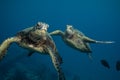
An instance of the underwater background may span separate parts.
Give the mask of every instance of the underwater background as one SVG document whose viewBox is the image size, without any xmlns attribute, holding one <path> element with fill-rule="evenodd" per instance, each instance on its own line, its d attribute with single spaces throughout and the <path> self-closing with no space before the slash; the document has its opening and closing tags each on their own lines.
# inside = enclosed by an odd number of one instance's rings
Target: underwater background
<svg viewBox="0 0 120 80">
<path fill-rule="evenodd" d="M 53 36 L 54 41 L 55 41 L 57 48 L 63 60 L 62 68 L 67 80 L 120 80 L 120 71 L 116 71 L 116 62 L 120 60 L 120 26 L 120 0 L 0 0 L 0 43 L 2 43 L 6 38 L 14 36 L 17 32 L 28 27 L 34 26 L 36 23 L 40 21 L 49 24 L 48 32 L 51 32 L 57 29 L 63 30 L 63 32 L 66 28 L 67 23 L 68 24 L 72 25 L 76 28 L 78 29 L 86 35 L 96 40 L 112 41 L 116 41 L 115 42 L 114 44 L 91 44 L 93 60 L 91 61 L 88 57 L 87 55 L 68 46 L 62 41 L 61 37 L 57 36 Z M 49 56 L 47 55 L 41 55 L 36 53 L 29 57 L 27 56 L 28 51 L 27 50 L 22 48 L 15 44 L 12 44 L 8 50 L 7 54 L 4 59 L 0 62 L 0 80 L 57 80 L 57 73 L 53 66 L 53 65 Z M 110 67 L 110 69 L 108 69 L 101 64 L 100 60 L 104 59 L 109 63 Z"/>
</svg>

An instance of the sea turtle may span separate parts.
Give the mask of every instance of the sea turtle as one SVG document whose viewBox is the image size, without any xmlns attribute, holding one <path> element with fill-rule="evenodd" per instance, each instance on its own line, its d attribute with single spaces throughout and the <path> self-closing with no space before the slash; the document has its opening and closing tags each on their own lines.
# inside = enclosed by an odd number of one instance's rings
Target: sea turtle
<svg viewBox="0 0 120 80">
<path fill-rule="evenodd" d="M 64 32 L 60 30 L 56 30 L 48 34 L 53 35 L 60 35 L 65 43 L 73 48 L 74 48 L 80 51 L 88 54 L 89 58 L 91 58 L 92 60 L 91 53 L 92 53 L 91 49 L 89 45 L 89 43 L 114 43 L 111 41 L 97 41 L 86 36 L 81 32 L 77 29 L 76 29 L 71 25 L 67 25 L 67 27 L 65 31 L 66 32 Z"/>
<path fill-rule="evenodd" d="M 54 66 L 58 73 L 59 80 L 65 80 L 64 73 L 62 71 L 60 64 L 62 64 L 62 59 L 60 55 L 59 55 L 57 50 L 56 47 L 56 46 L 51 36 L 48 34 L 47 29 L 50 26 L 47 24 L 42 22 L 38 22 L 37 25 L 36 25 L 32 27 L 27 28 L 19 32 L 13 37 L 9 38 L 4 41 L 3 42 L 0 46 L 0 59 L 2 59 L 5 55 L 7 50 L 11 44 L 12 43 L 16 43 L 20 46 L 29 50 L 30 51 L 29 56 L 33 54 L 35 52 L 37 52 L 41 54 L 49 54 L 52 60 L 52 62 Z"/>
</svg>

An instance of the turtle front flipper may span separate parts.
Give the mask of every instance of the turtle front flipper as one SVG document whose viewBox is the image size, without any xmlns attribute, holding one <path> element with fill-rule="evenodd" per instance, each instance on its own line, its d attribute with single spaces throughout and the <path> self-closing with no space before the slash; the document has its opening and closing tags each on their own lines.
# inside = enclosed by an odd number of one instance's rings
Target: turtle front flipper
<svg viewBox="0 0 120 80">
<path fill-rule="evenodd" d="M 30 27 L 28 28 L 27 28 L 17 33 L 17 35 L 24 35 L 28 33 L 32 30 L 33 30 L 34 27 Z"/>
<path fill-rule="evenodd" d="M 47 36 L 46 50 L 47 54 L 48 52 L 52 60 L 52 62 L 58 74 L 58 80 L 65 80 L 65 78 L 64 73 L 63 73 L 60 65 L 63 63 L 61 56 L 59 55 L 54 42 L 51 36 Z"/>
<path fill-rule="evenodd" d="M 15 42 L 19 42 L 21 40 L 17 37 L 12 37 L 10 38 L 9 38 L 2 42 L 2 44 L 0 46 L 0 60 L 4 57 L 7 51 L 7 50 L 11 44 L 11 43 Z"/>
<path fill-rule="evenodd" d="M 53 53 L 52 49 L 49 48 L 47 49 L 50 56 L 52 60 L 52 62 L 54 66 L 58 73 L 58 80 L 65 80 L 65 77 L 61 67 L 60 68 L 61 61 L 60 63 L 58 58 L 57 58 L 55 53 Z"/>
<path fill-rule="evenodd" d="M 116 43 L 113 41 L 96 41 L 96 43 L 100 43 L 107 44 Z"/>
<path fill-rule="evenodd" d="M 92 43 L 96 43 L 109 44 L 114 43 L 114 41 L 98 41 L 85 36 L 84 35 L 83 39 L 85 42 Z"/>
<path fill-rule="evenodd" d="M 60 30 L 55 30 L 55 31 L 48 33 L 51 35 L 65 35 L 63 34 L 65 33 Z"/>
</svg>

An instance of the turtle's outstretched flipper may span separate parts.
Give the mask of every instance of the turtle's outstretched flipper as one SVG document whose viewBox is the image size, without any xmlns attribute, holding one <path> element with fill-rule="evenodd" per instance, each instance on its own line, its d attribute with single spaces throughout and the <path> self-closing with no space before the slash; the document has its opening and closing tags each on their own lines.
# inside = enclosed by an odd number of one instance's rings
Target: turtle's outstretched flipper
<svg viewBox="0 0 120 80">
<path fill-rule="evenodd" d="M 50 56 L 52 60 L 52 62 L 54 66 L 58 73 L 58 80 L 65 80 L 65 77 L 63 72 L 62 71 L 61 66 L 60 68 L 61 61 L 59 61 L 59 57 L 58 59 L 56 53 L 53 52 L 52 49 L 49 48 L 47 49 Z"/>
<path fill-rule="evenodd" d="M 107 44 L 116 43 L 113 41 L 98 41 L 85 36 L 84 35 L 83 39 L 85 42 L 92 43 L 96 43 Z"/>
<path fill-rule="evenodd" d="M 55 31 L 48 33 L 52 36 L 55 35 L 59 35 L 63 36 L 64 34 L 65 33 L 60 30 L 55 30 Z"/>
<path fill-rule="evenodd" d="M 7 50 L 11 44 L 11 43 L 15 42 L 19 42 L 21 40 L 17 37 L 12 37 L 10 38 L 9 38 L 2 42 L 2 44 L 0 46 L 0 60 L 4 57 L 7 51 Z"/>
<path fill-rule="evenodd" d="M 113 41 L 96 41 L 96 43 L 100 43 L 107 44 L 116 43 Z"/>
</svg>

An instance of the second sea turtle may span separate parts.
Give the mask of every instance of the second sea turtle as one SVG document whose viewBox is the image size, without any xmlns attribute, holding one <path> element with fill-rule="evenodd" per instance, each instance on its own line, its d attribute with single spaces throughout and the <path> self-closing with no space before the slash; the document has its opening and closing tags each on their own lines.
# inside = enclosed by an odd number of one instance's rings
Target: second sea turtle
<svg viewBox="0 0 120 80">
<path fill-rule="evenodd" d="M 102 43 L 106 44 L 113 43 L 113 41 L 98 41 L 90 38 L 86 36 L 81 32 L 77 29 L 76 29 L 71 25 L 67 25 L 67 27 L 65 31 L 64 32 L 60 30 L 56 30 L 50 33 L 50 35 L 57 35 L 61 36 L 64 42 L 71 47 L 82 52 L 87 53 L 87 55 L 90 56 L 88 57 L 92 59 L 91 55 L 92 51 L 89 45 L 89 43 Z"/>
</svg>

